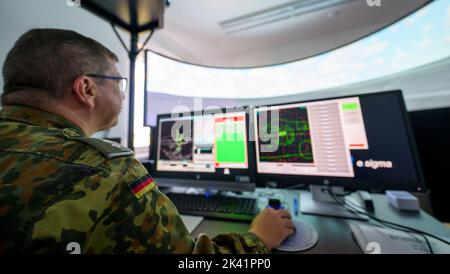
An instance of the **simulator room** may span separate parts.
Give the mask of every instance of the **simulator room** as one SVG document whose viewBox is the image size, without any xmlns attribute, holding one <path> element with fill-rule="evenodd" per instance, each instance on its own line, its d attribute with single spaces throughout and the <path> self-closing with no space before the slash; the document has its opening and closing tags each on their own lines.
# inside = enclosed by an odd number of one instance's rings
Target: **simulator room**
<svg viewBox="0 0 450 274">
<path fill-rule="evenodd" d="M 450 76 L 450 0 L 406 0 L 195 0 L 17 0 L 0 2 L 0 62 L 2 66 L 0 124 L 0 253 L 190 253 L 358 254 L 450 254 Z M 195 268 L 188 260 L 177 268 Z"/>
</svg>

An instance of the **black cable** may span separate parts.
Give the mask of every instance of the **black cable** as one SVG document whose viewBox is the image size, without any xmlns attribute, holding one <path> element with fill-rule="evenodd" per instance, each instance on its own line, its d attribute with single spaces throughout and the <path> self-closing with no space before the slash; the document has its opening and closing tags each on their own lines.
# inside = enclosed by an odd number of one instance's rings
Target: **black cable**
<svg viewBox="0 0 450 274">
<path fill-rule="evenodd" d="M 363 212 L 357 211 L 360 214 L 367 216 L 385 226 L 412 234 L 415 239 L 418 239 L 411 233 L 416 233 L 424 238 L 429 250 L 431 254 L 434 254 L 433 250 L 428 238 L 425 236 L 428 236 L 442 242 L 447 244 L 450 245 L 450 242 L 447 241 L 441 238 L 429 233 L 410 227 L 394 223 L 381 219 L 369 214 Z M 344 205 L 345 209 L 349 209 L 345 207 Z"/>
<path fill-rule="evenodd" d="M 288 190 L 293 190 L 299 188 L 303 189 L 306 185 L 304 183 L 298 184 L 284 188 L 287 190 L 290 189 Z"/>
<path fill-rule="evenodd" d="M 349 195 L 353 193 L 354 192 L 349 191 L 349 192 L 342 194 L 338 194 L 334 193 L 335 196 L 338 197 L 344 197 Z"/>
<path fill-rule="evenodd" d="M 358 213 L 362 215 L 368 216 L 368 217 L 377 221 L 381 224 L 387 227 L 409 233 L 417 240 L 417 239 L 413 234 L 412 232 L 418 234 L 424 238 L 428 248 L 431 254 L 433 254 L 434 253 L 431 245 L 428 239 L 428 238 L 424 235 L 429 233 L 424 232 L 413 228 L 401 225 L 394 223 L 381 219 L 378 218 L 364 212 L 359 211 L 353 207 L 352 209 Z M 348 210 L 350 209 L 346 207 L 345 206 L 345 205 L 339 204 Z M 436 238 L 436 236 L 429 234 L 431 236 Z M 361 209 L 363 207 L 357 206 Z M 352 206 L 350 205 L 346 205 L 350 207 Z M 437 239 L 439 240 L 443 240 L 439 238 Z M 352 204 L 353 206 L 353 203 L 349 203 Z"/>
<path fill-rule="evenodd" d="M 428 239 L 424 234 L 424 233 L 412 231 L 415 229 L 408 227 L 399 225 L 397 226 L 408 228 L 406 229 L 400 228 L 393 225 L 397 225 L 398 224 L 391 225 L 394 223 L 390 223 L 387 221 L 380 219 L 374 217 L 373 219 L 385 226 L 393 229 L 398 230 L 409 233 L 414 239 L 418 240 L 414 234 L 414 233 L 418 234 L 423 237 L 431 254 L 434 254 L 432 247 Z M 349 201 L 344 201 L 345 205 L 340 205 L 345 207 L 344 208 L 348 210 L 350 209 L 344 206 L 347 205 L 357 212 L 350 211 L 356 214 L 356 213 L 360 214 L 368 216 L 370 218 L 371 216 L 364 212 L 361 212 L 357 210 L 358 208 L 364 210 L 366 210 L 364 208 Z"/>
<path fill-rule="evenodd" d="M 353 211 L 341 204 L 334 194 L 330 191 L 328 191 L 330 194 L 335 200 L 339 205 L 352 212 L 352 213 L 364 215 L 372 219 L 382 223 L 386 223 L 391 225 L 394 226 L 400 227 L 407 230 L 415 232 L 418 234 L 420 234 L 428 236 L 442 242 L 447 244 L 450 245 L 450 242 L 447 241 L 441 238 L 426 232 L 413 228 L 394 223 L 378 218 L 370 214 L 364 212 L 360 212 L 354 209 L 353 210 Z M 426 239 L 427 243 L 428 244 L 429 244 L 428 239 Z M 429 249 L 432 246 L 430 245 L 429 245 Z M 432 249 L 429 251 L 432 252 Z"/>
<path fill-rule="evenodd" d="M 364 212 L 359 211 L 350 205 L 354 206 L 363 209 L 361 206 L 356 206 L 352 203 L 348 201 L 346 201 L 345 200 L 343 205 L 336 199 L 334 194 L 331 191 L 330 193 L 338 204 L 343 207 L 347 210 L 355 214 L 360 214 L 366 216 L 375 220 L 381 224 L 392 229 L 398 230 L 409 233 L 413 236 L 413 238 L 417 240 L 417 239 L 413 233 L 413 232 L 418 234 L 424 238 L 428 248 L 431 254 L 433 254 L 433 250 L 430 243 L 428 239 L 424 234 L 424 233 L 413 231 L 415 229 L 408 227 L 403 226 L 386 221 L 375 217 Z M 397 227 L 396 226 L 404 227 L 405 229 Z M 348 202 L 352 205 L 346 204 L 345 203 L 346 203 L 347 202 Z M 347 208 L 346 205 L 350 207 L 351 209 Z"/>
<path fill-rule="evenodd" d="M 395 228 L 395 229 L 404 231 L 410 233 L 416 240 L 416 235 L 409 230 L 404 230 L 397 227 L 393 227 L 392 225 L 386 224 L 382 222 L 376 221 L 381 225 L 383 225 L 391 228 Z M 352 202 L 348 200 L 345 201 L 345 202 L 347 206 L 352 206 L 354 210 L 355 208 L 358 209 L 365 211 L 366 209 L 363 207 Z M 426 240 L 428 239 L 426 238 L 425 238 Z M 421 236 L 423 236 L 422 234 Z"/>
</svg>

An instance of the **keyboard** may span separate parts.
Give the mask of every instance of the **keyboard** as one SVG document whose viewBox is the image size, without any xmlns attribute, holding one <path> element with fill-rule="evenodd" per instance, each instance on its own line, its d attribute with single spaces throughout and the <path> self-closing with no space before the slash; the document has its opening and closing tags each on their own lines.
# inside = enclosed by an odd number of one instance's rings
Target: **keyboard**
<svg viewBox="0 0 450 274">
<path fill-rule="evenodd" d="M 177 208 L 180 214 L 202 216 L 209 218 L 245 221 L 251 221 L 257 213 L 257 200 L 252 198 L 236 197 L 232 197 L 216 195 L 207 197 L 206 195 L 196 194 L 167 193 L 167 195 Z"/>
</svg>

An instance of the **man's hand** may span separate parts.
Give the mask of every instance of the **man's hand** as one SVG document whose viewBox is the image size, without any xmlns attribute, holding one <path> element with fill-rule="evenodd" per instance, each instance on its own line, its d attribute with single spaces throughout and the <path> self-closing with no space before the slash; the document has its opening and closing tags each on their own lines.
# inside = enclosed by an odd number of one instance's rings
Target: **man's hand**
<svg viewBox="0 0 450 274">
<path fill-rule="evenodd" d="M 285 240 L 289 236 L 293 234 L 295 230 L 295 226 L 291 220 L 291 217 L 289 212 L 285 210 L 277 210 L 270 208 L 266 208 L 258 214 L 252 222 L 251 227 L 249 231 L 259 237 L 265 244 L 269 250 L 279 247 L 283 240 Z"/>
</svg>

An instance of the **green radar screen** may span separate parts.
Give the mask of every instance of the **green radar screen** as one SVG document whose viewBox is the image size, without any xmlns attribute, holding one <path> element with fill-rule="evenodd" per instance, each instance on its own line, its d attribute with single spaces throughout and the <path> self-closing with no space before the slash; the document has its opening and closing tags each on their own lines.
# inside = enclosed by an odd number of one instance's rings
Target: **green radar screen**
<svg viewBox="0 0 450 274">
<path fill-rule="evenodd" d="M 307 111 L 305 107 L 296 107 L 298 108 L 282 109 L 278 110 L 278 116 L 270 110 L 266 111 L 268 115 L 261 115 L 262 111 L 258 113 L 258 118 L 257 120 L 259 132 L 259 141 L 258 141 L 260 161 L 269 162 L 283 162 L 310 163 L 314 162 L 312 150 L 310 130 L 308 119 Z"/>
</svg>

